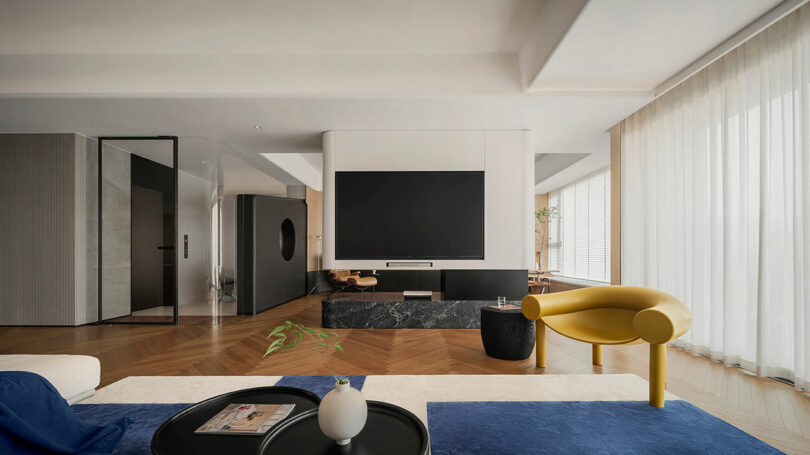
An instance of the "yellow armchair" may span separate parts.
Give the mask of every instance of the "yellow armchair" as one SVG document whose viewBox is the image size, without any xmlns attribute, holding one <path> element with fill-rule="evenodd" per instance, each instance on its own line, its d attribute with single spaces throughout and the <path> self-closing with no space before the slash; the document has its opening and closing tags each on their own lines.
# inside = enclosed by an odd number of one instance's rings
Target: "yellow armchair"
<svg viewBox="0 0 810 455">
<path fill-rule="evenodd" d="M 666 343 L 684 334 L 691 326 L 691 313 L 684 304 L 672 296 L 656 290 L 627 286 L 602 286 L 541 295 L 529 295 L 522 299 L 522 312 L 526 318 L 536 321 L 536 366 L 545 368 L 545 326 L 563 335 L 576 340 L 592 344 L 593 365 L 602 365 L 602 345 L 635 344 L 645 342 L 650 343 L 650 405 L 663 408 L 666 377 Z"/>
</svg>

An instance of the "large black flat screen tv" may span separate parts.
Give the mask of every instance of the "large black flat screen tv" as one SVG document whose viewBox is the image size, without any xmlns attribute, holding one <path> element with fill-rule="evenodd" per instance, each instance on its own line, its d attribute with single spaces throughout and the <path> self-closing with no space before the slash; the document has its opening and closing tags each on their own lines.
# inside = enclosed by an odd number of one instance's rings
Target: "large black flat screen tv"
<svg viewBox="0 0 810 455">
<path fill-rule="evenodd" d="M 484 171 L 439 172 L 337 172 L 335 181 L 336 247 L 336 259 L 381 259 L 404 260 L 452 259 L 484 259 Z"/>
</svg>

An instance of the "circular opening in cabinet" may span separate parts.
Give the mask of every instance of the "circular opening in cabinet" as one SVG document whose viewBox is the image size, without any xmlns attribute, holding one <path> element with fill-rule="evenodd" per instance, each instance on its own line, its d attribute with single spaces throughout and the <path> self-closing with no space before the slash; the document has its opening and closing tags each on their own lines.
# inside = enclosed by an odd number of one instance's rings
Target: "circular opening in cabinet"
<svg viewBox="0 0 810 455">
<path fill-rule="evenodd" d="M 295 245 L 295 230 L 293 222 L 287 218 L 281 224 L 281 228 L 279 234 L 279 243 L 282 256 L 285 261 L 290 261 L 294 255 Z"/>
</svg>

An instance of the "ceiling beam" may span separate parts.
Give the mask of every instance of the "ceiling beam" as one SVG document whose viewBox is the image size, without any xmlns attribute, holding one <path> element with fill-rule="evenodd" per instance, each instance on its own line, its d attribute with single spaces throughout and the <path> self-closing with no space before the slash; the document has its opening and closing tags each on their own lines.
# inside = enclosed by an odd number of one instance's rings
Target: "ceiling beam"
<svg viewBox="0 0 810 455">
<path fill-rule="evenodd" d="M 169 97 L 200 96 L 204 97 L 280 95 L 349 95 L 478 94 L 521 94 L 516 54 L 0 54 L 0 95 L 8 96 Z"/>
<path fill-rule="evenodd" d="M 301 185 L 307 186 L 318 191 L 322 191 L 323 178 L 322 172 L 317 169 L 299 153 L 262 153 L 261 155 L 269 161 L 283 170 L 300 182 Z"/>
<path fill-rule="evenodd" d="M 543 68 L 567 33 L 586 4 L 588 0 L 546 0 L 543 4 L 533 22 L 518 52 L 518 63 L 521 80 L 521 86 L 524 91 L 530 91 Z"/>
</svg>

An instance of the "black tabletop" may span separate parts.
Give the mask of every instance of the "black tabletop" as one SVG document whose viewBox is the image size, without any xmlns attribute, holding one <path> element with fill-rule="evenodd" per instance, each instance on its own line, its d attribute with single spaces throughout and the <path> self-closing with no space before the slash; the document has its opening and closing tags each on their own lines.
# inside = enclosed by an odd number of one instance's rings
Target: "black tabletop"
<svg viewBox="0 0 810 455">
<path fill-rule="evenodd" d="M 481 312 L 485 311 L 490 312 L 497 314 L 502 313 L 507 314 L 522 313 L 522 309 L 520 307 L 519 303 L 517 303 L 518 308 L 512 309 L 503 309 L 493 308 L 490 306 L 497 306 L 495 305 L 481 307 Z M 516 303 L 510 302 L 506 302 L 509 304 L 514 304 Z"/>
<path fill-rule="evenodd" d="M 427 455 L 429 444 L 428 433 L 423 423 L 409 411 L 391 404 L 368 400 L 368 419 L 362 431 L 345 446 L 339 446 L 335 441 L 328 438 L 321 432 L 317 419 L 317 409 L 303 413 L 284 421 L 276 428 L 271 429 L 264 438 L 258 453 L 262 455 L 288 454 L 329 455 L 333 454 L 348 455 L 373 455 L 377 454 L 396 455 Z"/>
<path fill-rule="evenodd" d="M 224 435 L 194 434 L 194 431 L 231 403 L 258 404 L 296 404 L 290 418 L 311 411 L 317 412 L 320 399 L 314 394 L 306 390 L 290 387 L 273 386 L 241 390 L 217 396 L 193 405 L 174 415 L 160 426 L 153 436 L 151 446 L 152 453 L 157 455 L 176 454 L 224 454 L 228 453 L 253 454 L 261 444 L 264 435 Z"/>
</svg>

